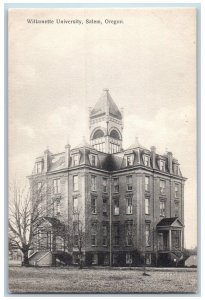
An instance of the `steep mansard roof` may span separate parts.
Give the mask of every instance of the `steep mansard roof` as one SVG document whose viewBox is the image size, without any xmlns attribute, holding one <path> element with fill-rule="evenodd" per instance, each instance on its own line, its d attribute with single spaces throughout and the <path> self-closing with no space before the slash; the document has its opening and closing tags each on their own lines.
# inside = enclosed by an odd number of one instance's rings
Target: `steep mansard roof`
<svg viewBox="0 0 205 300">
<path fill-rule="evenodd" d="M 124 151 L 117 153 L 113 154 L 109 154 L 101 152 L 96 150 L 90 146 L 88 147 L 84 145 L 71 149 L 70 153 L 69 168 L 74 168 L 74 154 L 79 154 L 79 166 L 85 166 L 83 165 L 91 166 L 91 155 L 93 154 L 97 156 L 97 161 L 96 168 L 107 171 L 112 171 L 125 170 L 130 168 L 134 166 L 145 166 L 144 156 L 149 154 L 150 158 L 150 167 L 146 167 L 149 168 L 159 170 L 159 165 L 158 161 L 163 157 L 165 161 L 165 173 L 170 173 L 168 162 L 168 157 L 166 154 L 164 155 L 155 154 L 155 163 L 153 160 L 150 150 L 147 149 L 138 144 L 132 147 L 130 147 Z M 49 157 L 48 159 L 49 163 L 48 172 L 59 171 L 63 169 L 67 168 L 65 164 L 66 160 L 65 159 L 65 152 L 60 153 L 56 154 L 49 153 Z M 126 155 L 132 155 L 133 159 L 133 163 L 132 166 L 126 166 Z M 182 176 L 180 169 L 179 168 L 179 172 L 178 176 Z M 173 162 L 177 162 L 175 158 L 173 158 Z M 33 170 L 33 174 L 35 174 L 35 167 Z M 171 171 L 174 172 L 173 168 Z M 43 160 L 43 157 L 40 158 Z"/>
<path fill-rule="evenodd" d="M 103 115 L 104 115 L 107 113 L 111 116 L 112 116 L 120 120 L 122 119 L 122 117 L 121 113 L 111 96 L 108 89 L 104 89 L 103 92 L 102 96 L 100 98 L 97 102 L 93 109 L 91 110 L 90 117 L 93 118 Z"/>
</svg>

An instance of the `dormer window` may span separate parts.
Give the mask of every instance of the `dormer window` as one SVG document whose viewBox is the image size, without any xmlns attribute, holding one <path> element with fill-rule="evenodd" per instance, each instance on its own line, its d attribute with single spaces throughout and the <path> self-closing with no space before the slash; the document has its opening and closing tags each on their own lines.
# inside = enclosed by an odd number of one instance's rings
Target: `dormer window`
<svg viewBox="0 0 205 300">
<path fill-rule="evenodd" d="M 90 155 L 89 156 L 91 166 L 97 166 L 97 155 L 92 154 Z"/>
<path fill-rule="evenodd" d="M 144 155 L 144 165 L 149 167 L 150 165 L 150 157 L 148 155 Z"/>
<path fill-rule="evenodd" d="M 174 174 L 179 175 L 179 166 L 176 164 L 174 164 Z"/>
<path fill-rule="evenodd" d="M 161 171 L 165 172 L 165 161 L 164 160 L 160 160 L 159 163 L 159 167 Z"/>
<path fill-rule="evenodd" d="M 129 167 L 127 166 L 132 166 L 133 165 L 133 161 L 134 159 L 133 155 L 126 155 L 126 166 Z"/>
<path fill-rule="evenodd" d="M 42 161 L 38 162 L 36 164 L 36 172 L 37 174 L 42 173 L 43 165 Z"/>
<path fill-rule="evenodd" d="M 78 166 L 79 164 L 79 154 L 75 154 L 74 156 L 73 154 L 73 166 Z"/>
</svg>

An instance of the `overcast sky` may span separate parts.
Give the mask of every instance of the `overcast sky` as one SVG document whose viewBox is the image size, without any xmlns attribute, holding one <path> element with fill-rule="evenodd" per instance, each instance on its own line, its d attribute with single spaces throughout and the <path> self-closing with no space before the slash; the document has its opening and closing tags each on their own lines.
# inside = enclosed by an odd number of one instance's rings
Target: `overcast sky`
<svg viewBox="0 0 205 300">
<path fill-rule="evenodd" d="M 9 164 L 10 180 L 14 177 L 24 179 L 26 175 L 31 174 L 35 158 L 43 153 L 48 146 L 52 153 L 63 152 L 65 144 L 69 141 L 72 147 L 80 143 L 84 134 L 89 140 L 88 121 L 88 107 L 93 107 L 101 94 L 103 88 L 109 88 L 112 97 L 119 108 L 124 107 L 124 137 L 123 144 L 124 148 L 132 145 L 137 135 L 141 144 L 149 148 L 155 144 L 159 153 L 164 153 L 167 148 L 179 161 L 183 175 L 188 178 L 185 187 L 185 247 L 191 247 L 196 245 L 196 122 L 195 41 L 195 9 L 147 9 L 118 9 L 100 10 L 92 9 L 88 10 L 78 9 L 45 9 L 11 10 L 9 17 Z M 55 24 L 27 24 L 29 18 L 42 19 L 53 19 Z M 56 24 L 55 19 L 82 20 L 84 24 Z M 123 20 L 123 25 L 104 24 L 105 19 Z M 103 24 L 85 24 L 87 19 L 101 20 Z"/>
</svg>

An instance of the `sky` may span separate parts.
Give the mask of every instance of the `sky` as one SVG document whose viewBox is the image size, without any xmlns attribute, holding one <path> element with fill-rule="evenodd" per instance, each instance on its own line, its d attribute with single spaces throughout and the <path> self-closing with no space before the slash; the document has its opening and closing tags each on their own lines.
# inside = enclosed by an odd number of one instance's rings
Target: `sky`
<svg viewBox="0 0 205 300">
<path fill-rule="evenodd" d="M 103 89 L 108 87 L 112 97 L 119 108 L 124 107 L 124 117 L 123 148 L 129 147 L 137 136 L 141 144 L 148 148 L 155 145 L 158 153 L 163 153 L 167 150 L 172 151 L 174 155 L 179 161 L 183 176 L 187 178 L 185 186 L 185 247 L 195 247 L 197 237 L 196 192 L 196 66 L 195 49 L 196 45 L 195 28 L 195 10 L 182 8 L 174 9 L 146 9 L 139 8 L 135 9 L 57 9 L 49 9 L 9 10 L 9 89 L 8 93 L 9 99 L 9 180 L 15 178 L 25 181 L 25 177 L 32 172 L 35 158 L 43 154 L 44 150 L 49 147 L 50 151 L 55 153 L 64 151 L 65 144 L 70 143 L 72 147 L 79 145 L 84 135 L 89 141 L 88 114 L 88 108 L 93 107 L 101 95 Z M 29 24 L 26 19 L 54 20 L 54 24 Z M 82 20 L 83 24 L 56 24 L 55 19 L 68 20 Z M 105 24 L 104 19 L 113 20 L 123 20 L 122 24 Z M 100 20 L 102 24 L 86 24 L 86 19 Z"/>
</svg>

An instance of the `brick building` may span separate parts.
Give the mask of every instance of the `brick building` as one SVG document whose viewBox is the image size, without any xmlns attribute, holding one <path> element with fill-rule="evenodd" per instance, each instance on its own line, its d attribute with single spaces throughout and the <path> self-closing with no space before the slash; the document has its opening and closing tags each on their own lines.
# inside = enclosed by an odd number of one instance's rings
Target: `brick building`
<svg viewBox="0 0 205 300">
<path fill-rule="evenodd" d="M 67 255 L 75 264 L 82 249 L 83 259 L 86 264 L 113 265 L 139 265 L 145 262 L 148 265 L 171 265 L 181 260 L 184 243 L 184 185 L 185 179 L 181 173 L 177 159 L 175 159 L 170 151 L 162 155 L 157 153 L 156 148 L 147 149 L 141 145 L 137 139 L 134 144 L 124 151 L 122 147 L 123 135 L 123 115 L 111 97 L 107 88 L 89 113 L 90 143 L 84 142 L 76 147 L 66 145 L 64 152 L 55 154 L 46 149 L 43 156 L 37 158 L 32 174 L 29 178 L 31 185 L 37 182 L 37 190 L 43 186 L 46 196 L 42 198 L 41 208 L 44 207 L 43 220 L 39 226 L 39 230 L 34 240 L 34 252 L 30 258 L 30 263 L 45 264 L 52 264 L 57 261 L 62 261 Z M 79 237 L 82 245 L 79 251 Z"/>
</svg>

